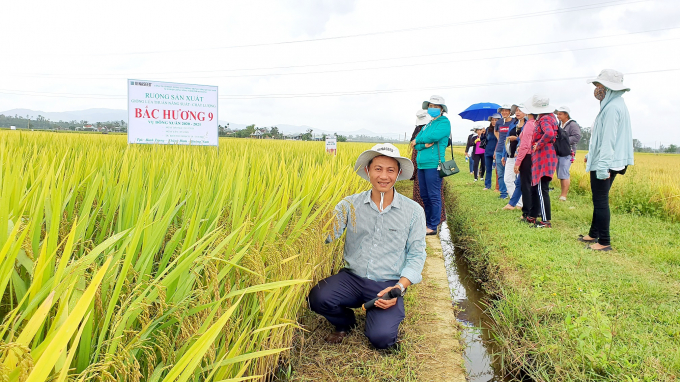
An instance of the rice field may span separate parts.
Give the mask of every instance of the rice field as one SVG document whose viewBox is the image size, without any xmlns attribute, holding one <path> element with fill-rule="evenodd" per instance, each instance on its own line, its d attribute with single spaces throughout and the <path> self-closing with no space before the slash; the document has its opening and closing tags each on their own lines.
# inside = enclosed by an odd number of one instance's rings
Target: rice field
<svg viewBox="0 0 680 382">
<path fill-rule="evenodd" d="M 219 148 L 127 145 L 125 136 L 0 132 L 0 222 L 7 222 L 7 229 L 0 229 L 0 381 L 234 381 L 259 380 L 271 374 L 290 345 L 298 314 L 311 283 L 341 266 L 341 243 L 323 245 L 330 226 L 332 208 L 343 196 L 367 189 L 368 184 L 352 173 L 352 166 L 357 155 L 371 144 L 342 144 L 338 157 L 326 155 L 322 143 L 221 139 Z"/>
</svg>

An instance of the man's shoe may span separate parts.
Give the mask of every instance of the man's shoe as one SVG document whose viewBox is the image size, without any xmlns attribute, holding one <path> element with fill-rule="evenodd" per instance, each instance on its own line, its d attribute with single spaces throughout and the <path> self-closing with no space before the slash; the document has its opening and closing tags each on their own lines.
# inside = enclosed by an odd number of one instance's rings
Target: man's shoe
<svg viewBox="0 0 680 382">
<path fill-rule="evenodd" d="M 545 222 L 541 221 L 541 222 L 536 223 L 535 227 L 538 228 L 552 228 L 551 225 L 551 223 L 549 221 Z"/>
<path fill-rule="evenodd" d="M 325 341 L 332 344 L 341 344 L 345 337 L 349 335 L 349 331 L 336 331 L 332 333 L 325 337 Z"/>
</svg>

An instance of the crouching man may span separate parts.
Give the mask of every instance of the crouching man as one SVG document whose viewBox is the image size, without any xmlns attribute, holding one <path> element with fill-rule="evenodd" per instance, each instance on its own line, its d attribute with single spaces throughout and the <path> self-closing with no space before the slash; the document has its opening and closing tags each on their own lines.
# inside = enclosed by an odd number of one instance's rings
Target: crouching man
<svg viewBox="0 0 680 382">
<path fill-rule="evenodd" d="M 394 185 L 396 181 L 410 179 L 413 173 L 413 163 L 407 158 L 401 157 L 397 148 L 390 144 L 378 144 L 360 155 L 355 165 L 357 174 L 371 183 L 371 190 L 345 197 L 335 208 L 336 223 L 332 237 L 327 238 L 327 242 L 337 239 L 346 231 L 344 250 L 345 267 L 336 274 L 320 281 L 311 291 L 308 298 L 311 310 L 323 316 L 335 327 L 335 331 L 326 337 L 327 342 L 339 344 L 357 324 L 352 308 L 359 308 L 363 304 L 396 288 L 403 294 L 410 285 L 421 281 L 421 274 L 426 256 L 425 247 L 426 224 L 424 210 L 418 203 L 396 192 Z M 365 334 L 376 349 L 386 349 L 396 344 L 399 326 L 405 315 L 403 298 L 399 297 L 391 300 L 377 300 L 374 308 L 367 311 L 366 316 Z"/>
</svg>

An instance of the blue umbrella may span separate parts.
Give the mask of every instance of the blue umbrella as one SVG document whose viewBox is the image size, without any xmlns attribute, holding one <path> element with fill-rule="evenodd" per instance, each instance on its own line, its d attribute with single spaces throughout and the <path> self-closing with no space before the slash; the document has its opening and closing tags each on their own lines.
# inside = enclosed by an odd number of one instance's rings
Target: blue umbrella
<svg viewBox="0 0 680 382">
<path fill-rule="evenodd" d="M 462 112 L 458 114 L 461 118 L 466 119 L 473 121 L 486 121 L 492 114 L 496 113 L 500 105 L 493 103 L 478 103 L 472 105 Z"/>
</svg>

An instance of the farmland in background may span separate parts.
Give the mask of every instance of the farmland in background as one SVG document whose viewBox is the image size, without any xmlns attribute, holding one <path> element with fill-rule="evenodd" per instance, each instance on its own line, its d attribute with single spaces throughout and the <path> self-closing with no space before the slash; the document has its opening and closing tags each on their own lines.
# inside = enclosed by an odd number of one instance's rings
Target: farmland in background
<svg viewBox="0 0 680 382">
<path fill-rule="evenodd" d="M 312 283 L 341 265 L 341 243 L 324 245 L 333 207 L 342 197 L 368 188 L 368 183 L 356 176 L 351 169 L 358 154 L 371 144 L 340 144 L 338 157 L 326 155 L 323 143 L 221 139 L 219 148 L 127 145 L 125 136 L 113 136 L 0 131 L 0 221 L 8 227 L 0 231 L 0 324 L 0 378 L 11 381 L 84 380 L 105 381 L 175 381 L 222 380 L 270 374 L 288 347 L 297 324 L 297 314 Z"/>
</svg>

